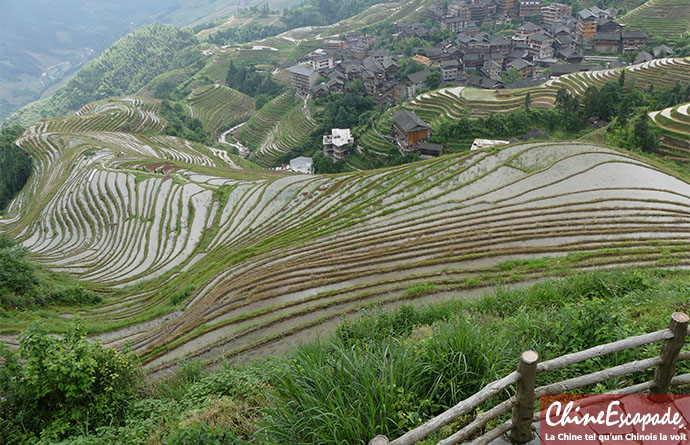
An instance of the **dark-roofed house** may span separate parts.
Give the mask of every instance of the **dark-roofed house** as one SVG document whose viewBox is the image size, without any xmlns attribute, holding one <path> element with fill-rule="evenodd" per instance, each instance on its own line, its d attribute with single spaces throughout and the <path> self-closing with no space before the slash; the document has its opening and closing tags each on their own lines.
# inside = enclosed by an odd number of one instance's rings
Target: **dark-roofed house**
<svg viewBox="0 0 690 445">
<path fill-rule="evenodd" d="M 653 54 L 655 58 L 659 58 L 668 57 L 673 55 L 673 49 L 666 45 L 660 45 L 658 46 L 653 48 Z"/>
<path fill-rule="evenodd" d="M 602 52 L 618 52 L 620 48 L 621 34 L 617 32 L 613 33 L 597 32 L 594 36 L 592 40 L 592 46 L 595 51 Z"/>
<path fill-rule="evenodd" d="M 316 85 L 319 74 L 316 70 L 300 65 L 295 65 L 290 69 L 291 77 L 291 84 L 293 88 L 301 92 L 308 92 Z"/>
<path fill-rule="evenodd" d="M 615 32 L 620 32 L 623 26 L 612 20 L 609 18 L 603 18 L 598 20 L 597 31 L 598 32 L 610 33 Z"/>
<path fill-rule="evenodd" d="M 506 56 L 511 52 L 512 45 L 512 41 L 503 36 L 494 36 L 489 40 L 491 54 L 497 53 L 502 54 Z"/>
<path fill-rule="evenodd" d="M 382 63 L 384 59 L 384 58 L 389 57 L 389 53 L 388 50 L 373 50 L 369 52 L 369 56 L 374 58 L 377 62 Z"/>
<path fill-rule="evenodd" d="M 432 157 L 437 157 L 443 154 L 443 145 L 439 144 L 432 143 L 426 142 L 421 142 L 417 144 L 417 152 L 423 160 Z"/>
<path fill-rule="evenodd" d="M 578 51 L 570 49 L 563 49 L 557 54 L 557 58 L 562 59 L 565 63 L 570 64 L 580 64 L 583 59 L 583 54 Z"/>
<path fill-rule="evenodd" d="M 522 59 L 515 59 L 507 64 L 507 69 L 513 68 L 519 72 L 521 79 L 526 79 L 530 77 L 532 73 L 533 64 L 529 62 Z"/>
<path fill-rule="evenodd" d="M 634 63 L 641 63 L 653 60 L 653 56 L 649 53 L 645 51 L 640 51 L 636 56 Z"/>
<path fill-rule="evenodd" d="M 424 70 L 412 73 L 407 75 L 408 83 L 408 97 L 412 98 L 416 95 L 418 91 L 426 86 L 426 80 L 431 72 L 428 70 Z"/>
<path fill-rule="evenodd" d="M 551 66 L 552 76 L 558 76 L 584 71 L 591 71 L 599 68 L 595 66 L 586 65 L 578 64 L 555 64 Z"/>
<path fill-rule="evenodd" d="M 623 31 L 621 35 L 621 46 L 623 52 L 635 51 L 646 46 L 648 41 L 648 37 L 647 34 L 641 31 Z"/>
<path fill-rule="evenodd" d="M 404 110 L 400 110 L 393 115 L 393 128 L 396 139 L 405 152 L 409 152 L 413 151 L 418 143 L 427 139 L 430 137 L 430 126 L 427 124 L 412 111 Z"/>
<path fill-rule="evenodd" d="M 554 50 L 563 50 L 568 49 L 573 50 L 577 50 L 579 46 L 578 42 L 569 35 L 562 35 L 554 38 Z"/>
</svg>

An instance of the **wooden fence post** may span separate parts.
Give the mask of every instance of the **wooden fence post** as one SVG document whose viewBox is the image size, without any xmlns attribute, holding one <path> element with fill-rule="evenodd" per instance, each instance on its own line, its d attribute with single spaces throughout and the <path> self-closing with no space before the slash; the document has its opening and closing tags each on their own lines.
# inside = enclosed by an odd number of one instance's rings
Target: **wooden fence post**
<svg viewBox="0 0 690 445">
<path fill-rule="evenodd" d="M 654 373 L 653 385 L 650 389 L 651 394 L 667 394 L 671 379 L 675 373 L 676 362 L 687 335 L 688 324 L 690 319 L 687 314 L 680 312 L 673 312 L 669 328 L 675 336 L 665 341 L 662 349 L 661 356 L 662 361 L 658 366 Z"/>
<path fill-rule="evenodd" d="M 368 444 L 369 445 L 389 445 L 389 441 L 387 437 L 382 435 L 377 435 L 377 436 L 370 440 Z"/>
<path fill-rule="evenodd" d="M 533 436 L 531 426 L 533 420 L 535 393 L 534 394 L 538 353 L 532 350 L 529 350 L 522 353 L 518 369 L 520 376 L 517 386 L 516 394 L 517 402 L 514 408 L 512 418 L 513 429 L 510 434 L 511 440 L 516 443 L 521 444 L 529 442 Z"/>
</svg>

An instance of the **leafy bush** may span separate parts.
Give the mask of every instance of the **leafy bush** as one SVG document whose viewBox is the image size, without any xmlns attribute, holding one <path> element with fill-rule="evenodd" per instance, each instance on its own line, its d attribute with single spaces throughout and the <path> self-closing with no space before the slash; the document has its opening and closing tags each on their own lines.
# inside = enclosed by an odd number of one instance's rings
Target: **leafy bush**
<svg viewBox="0 0 690 445">
<path fill-rule="evenodd" d="M 5 235 L 0 234 L 0 308 L 7 309 L 21 309 L 44 306 L 51 304 L 74 305 L 89 305 L 99 303 L 102 298 L 62 275 L 47 273 L 26 258 L 26 250 L 18 246 Z"/>
<path fill-rule="evenodd" d="M 11 351 L 4 345 L 0 346 L 0 354 L 5 364 L 0 370 L 0 442 L 5 443 L 19 443 L 40 437 L 49 441 L 62 438 L 79 431 L 90 431 L 99 426 L 117 423 L 122 419 L 138 389 L 140 370 L 132 353 L 121 354 L 115 351 L 87 341 L 84 327 L 77 321 L 63 339 L 52 336 L 39 324 L 31 326 L 20 337 L 20 348 L 18 353 Z"/>
<path fill-rule="evenodd" d="M 203 424 L 196 424 L 191 426 L 174 430 L 165 440 L 165 445 L 241 445 L 247 443 L 235 437 L 231 429 L 225 426 L 210 426 Z"/>
</svg>

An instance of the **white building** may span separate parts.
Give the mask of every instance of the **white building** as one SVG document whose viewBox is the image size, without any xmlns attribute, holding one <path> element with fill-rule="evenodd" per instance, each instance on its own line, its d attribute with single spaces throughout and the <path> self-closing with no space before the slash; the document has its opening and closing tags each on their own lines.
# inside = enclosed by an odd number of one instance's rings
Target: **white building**
<svg viewBox="0 0 690 445">
<path fill-rule="evenodd" d="M 501 140 L 477 139 L 475 139 L 470 149 L 472 151 L 496 146 L 505 145 L 509 143 L 509 141 Z"/>
<path fill-rule="evenodd" d="M 354 138 L 351 136 L 350 129 L 339 129 L 333 128 L 330 135 L 326 133 L 323 137 L 323 148 L 324 154 L 332 157 L 337 160 L 344 159 L 347 155 L 349 146 L 354 143 Z"/>
<path fill-rule="evenodd" d="M 289 170 L 300 173 L 307 174 L 314 174 L 314 166 L 313 159 L 309 157 L 298 157 L 290 160 Z"/>
<path fill-rule="evenodd" d="M 313 70 L 319 71 L 328 70 L 333 68 L 334 64 L 333 57 L 326 55 L 321 56 L 317 57 L 311 59 L 311 66 Z"/>
</svg>

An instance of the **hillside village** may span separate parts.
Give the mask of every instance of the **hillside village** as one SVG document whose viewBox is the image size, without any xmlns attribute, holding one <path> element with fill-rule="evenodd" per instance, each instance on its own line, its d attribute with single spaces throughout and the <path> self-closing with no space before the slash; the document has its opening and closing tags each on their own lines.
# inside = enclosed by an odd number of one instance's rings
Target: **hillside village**
<svg viewBox="0 0 690 445">
<path fill-rule="evenodd" d="M 377 107 L 390 107 L 415 98 L 418 94 L 444 86 L 465 86 L 490 89 L 512 89 L 536 86 L 552 78 L 568 74 L 626 66 L 672 55 L 672 48 L 662 44 L 645 51 L 649 41 L 647 34 L 618 22 L 616 8 L 601 9 L 594 6 L 574 12 L 569 4 L 553 3 L 543 6 L 541 0 L 467 0 L 428 6 L 424 22 L 399 22 L 391 29 L 379 29 L 377 33 L 351 32 L 341 36 L 324 40 L 323 46 L 300 59 L 290 69 L 291 87 L 304 96 L 325 97 L 332 93 L 354 91 L 373 98 Z M 415 151 L 424 158 L 443 154 L 443 147 L 426 145 L 419 148 L 416 140 L 411 144 L 400 131 L 396 131 L 394 135 L 402 155 Z M 519 23 L 512 35 L 500 30 L 492 34 L 483 30 L 504 26 Z M 394 52 L 400 42 L 416 43 L 421 46 L 409 48 L 407 55 Z M 342 149 L 335 154 L 324 144 L 324 152 L 336 160 L 344 159 L 348 152 Z M 427 127 L 426 137 L 419 140 L 423 143 L 430 136 L 428 123 L 419 122 Z M 404 126 L 402 121 L 394 119 L 398 130 Z"/>
</svg>

